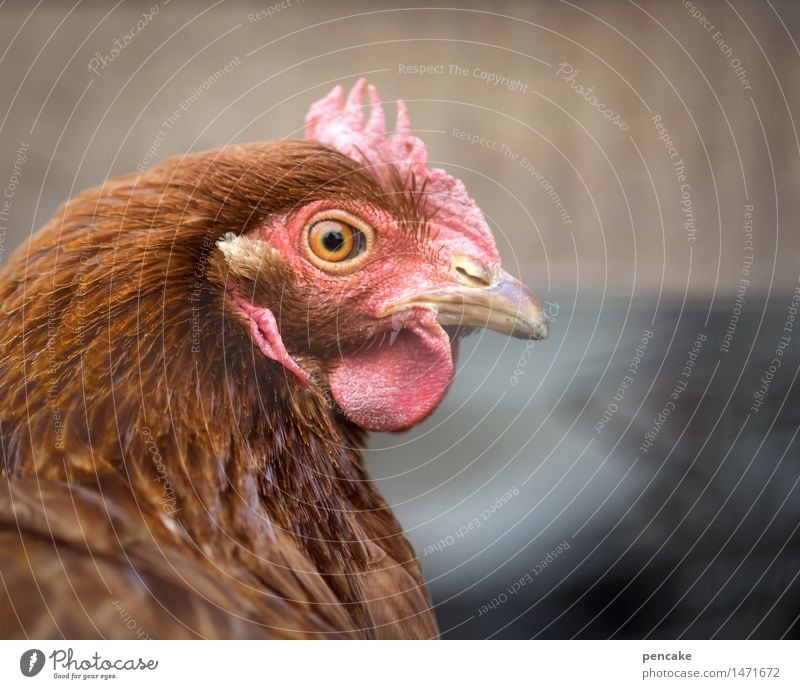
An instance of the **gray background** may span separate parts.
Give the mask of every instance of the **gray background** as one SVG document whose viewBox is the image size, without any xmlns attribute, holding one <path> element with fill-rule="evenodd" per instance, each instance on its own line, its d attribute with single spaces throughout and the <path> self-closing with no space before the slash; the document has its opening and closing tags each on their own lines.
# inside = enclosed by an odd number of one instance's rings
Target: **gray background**
<svg viewBox="0 0 800 689">
<path fill-rule="evenodd" d="M 750 412 L 751 402 L 783 330 L 798 275 L 798 141 L 800 4 L 792 2 L 696 2 L 715 29 L 708 31 L 682 2 L 506 2 L 437 9 L 386 2 L 153 2 L 4 3 L 0 8 L 0 184 L 11 196 L 8 217 L 0 216 L 0 262 L 75 192 L 165 156 L 243 141 L 300 136 L 306 107 L 333 87 L 367 75 L 387 101 L 406 99 L 415 130 L 427 141 L 431 160 L 463 178 L 494 228 L 506 266 L 538 291 L 553 316 L 552 339 L 526 351 L 527 343 L 482 333 L 465 342 L 453 390 L 435 416 L 406 435 L 374 436 L 368 456 L 370 471 L 394 506 L 420 554 L 444 633 L 451 637 L 690 636 L 797 636 L 800 584 L 796 375 L 800 334 L 795 333 L 760 412 Z M 677 381 L 698 332 L 708 337 L 685 390 L 648 453 L 638 448 Z M 753 263 L 744 306 L 729 352 L 721 352 L 745 258 L 743 207 L 753 204 Z M 684 163 L 697 231 L 688 242 L 679 182 L 652 118 L 659 114 Z M 642 365 L 608 425 L 596 432 L 645 330 L 653 331 Z M 556 73 L 563 62 L 580 71 L 574 78 L 629 124 L 624 132 L 605 119 Z M 154 4 L 159 11 L 112 61 L 111 51 Z M 494 149 L 457 139 L 454 128 L 498 142 Z M 403 65 L 443 65 L 444 74 L 406 74 Z M 482 73 L 517 80 L 513 91 L 490 83 Z M 563 541 L 569 546 L 539 570 L 536 566 Z M 513 497 L 488 516 L 486 510 L 509 490 Z M 193 101 L 172 124 L 166 120 L 189 97 Z M 88 66 L 98 52 L 108 63 L 93 73 Z M 541 179 L 519 165 L 524 156 L 540 171 Z M 27 146 L 27 161 L 14 167 L 20 145 Z M 566 224 L 552 197 L 556 193 L 570 219 Z M 736 78 L 735 65 L 746 71 L 747 85 Z"/>
</svg>

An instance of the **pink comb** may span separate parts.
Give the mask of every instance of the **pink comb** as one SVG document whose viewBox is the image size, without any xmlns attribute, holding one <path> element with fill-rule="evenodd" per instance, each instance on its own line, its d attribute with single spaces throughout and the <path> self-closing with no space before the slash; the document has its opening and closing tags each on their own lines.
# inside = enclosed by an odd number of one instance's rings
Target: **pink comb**
<svg viewBox="0 0 800 689">
<path fill-rule="evenodd" d="M 407 109 L 403 101 L 398 100 L 395 132 L 387 138 L 385 127 L 385 116 L 377 89 L 363 78 L 358 80 L 345 101 L 343 86 L 337 86 L 324 98 L 312 104 L 306 116 L 306 137 L 320 142 L 359 162 L 372 167 L 377 174 L 388 165 L 393 165 L 409 183 L 413 174 L 418 189 L 424 188 L 426 209 L 435 216 L 435 223 L 441 231 L 457 235 L 447 238 L 455 245 L 468 238 L 486 254 L 499 261 L 492 234 L 478 206 L 468 194 L 462 182 L 441 169 L 427 167 L 427 150 L 423 141 L 412 134 Z M 362 108 L 365 89 L 367 90 L 370 108 L 369 116 L 365 117 Z"/>
<path fill-rule="evenodd" d="M 378 166 L 392 163 L 403 171 L 427 176 L 427 153 L 425 144 L 411 133 L 407 109 L 402 101 L 397 102 L 398 113 L 395 133 L 387 138 L 385 130 L 385 117 L 377 89 L 363 78 L 358 80 L 345 102 L 343 86 L 336 86 L 326 97 L 312 104 L 306 117 L 306 138 L 317 140 L 356 160 Z M 367 119 L 361 110 L 365 89 L 368 89 L 370 112 Z"/>
</svg>

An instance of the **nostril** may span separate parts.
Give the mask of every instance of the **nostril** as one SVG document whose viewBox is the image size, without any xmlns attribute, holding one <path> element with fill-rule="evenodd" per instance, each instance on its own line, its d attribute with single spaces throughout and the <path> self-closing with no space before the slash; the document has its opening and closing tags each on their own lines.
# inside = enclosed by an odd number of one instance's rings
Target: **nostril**
<svg viewBox="0 0 800 689">
<path fill-rule="evenodd" d="M 463 256 L 457 256 L 453 262 L 453 266 L 461 282 L 473 287 L 489 287 L 493 282 L 491 273 L 483 263 L 469 257 Z"/>
<path fill-rule="evenodd" d="M 456 266 L 456 272 L 461 276 L 461 282 L 470 286 L 477 287 L 484 287 L 489 285 L 489 283 L 474 275 L 469 272 L 464 268 L 460 266 Z"/>
</svg>

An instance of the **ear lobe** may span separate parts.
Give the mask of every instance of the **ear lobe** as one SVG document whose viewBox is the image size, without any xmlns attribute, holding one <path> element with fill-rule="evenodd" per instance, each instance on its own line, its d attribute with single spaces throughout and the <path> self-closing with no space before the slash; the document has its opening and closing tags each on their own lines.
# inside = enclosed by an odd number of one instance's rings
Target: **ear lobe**
<svg viewBox="0 0 800 689">
<path fill-rule="evenodd" d="M 279 363 L 294 375 L 302 387 L 308 387 L 311 377 L 290 355 L 284 345 L 275 316 L 269 308 L 255 305 L 234 288 L 228 288 L 228 292 L 238 308 L 248 321 L 252 338 L 263 355 Z M 217 241 L 217 246 L 224 257 L 227 270 L 242 278 L 255 282 L 267 271 L 284 266 L 277 251 L 264 240 L 228 232 Z"/>
<path fill-rule="evenodd" d="M 256 280 L 269 264 L 277 259 L 282 263 L 279 254 L 264 240 L 244 235 L 238 235 L 229 231 L 216 242 L 217 247 L 223 254 L 228 270 L 241 277 Z"/>
<path fill-rule="evenodd" d="M 251 335 L 254 341 L 265 356 L 279 363 L 296 376 L 301 386 L 305 388 L 309 385 L 310 376 L 291 356 L 285 348 L 275 317 L 270 309 L 255 305 L 240 295 L 236 294 L 234 300 L 241 311 L 249 320 Z"/>
</svg>

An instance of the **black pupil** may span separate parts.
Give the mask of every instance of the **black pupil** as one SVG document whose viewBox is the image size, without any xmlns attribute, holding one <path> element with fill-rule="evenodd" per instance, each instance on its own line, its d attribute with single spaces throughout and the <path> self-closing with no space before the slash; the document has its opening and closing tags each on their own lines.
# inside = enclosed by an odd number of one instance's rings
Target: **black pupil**
<svg viewBox="0 0 800 689">
<path fill-rule="evenodd" d="M 338 230 L 329 230 L 324 233 L 322 240 L 323 245 L 327 251 L 333 253 L 338 251 L 345 244 L 345 239 L 341 231 L 337 229 Z"/>
</svg>

